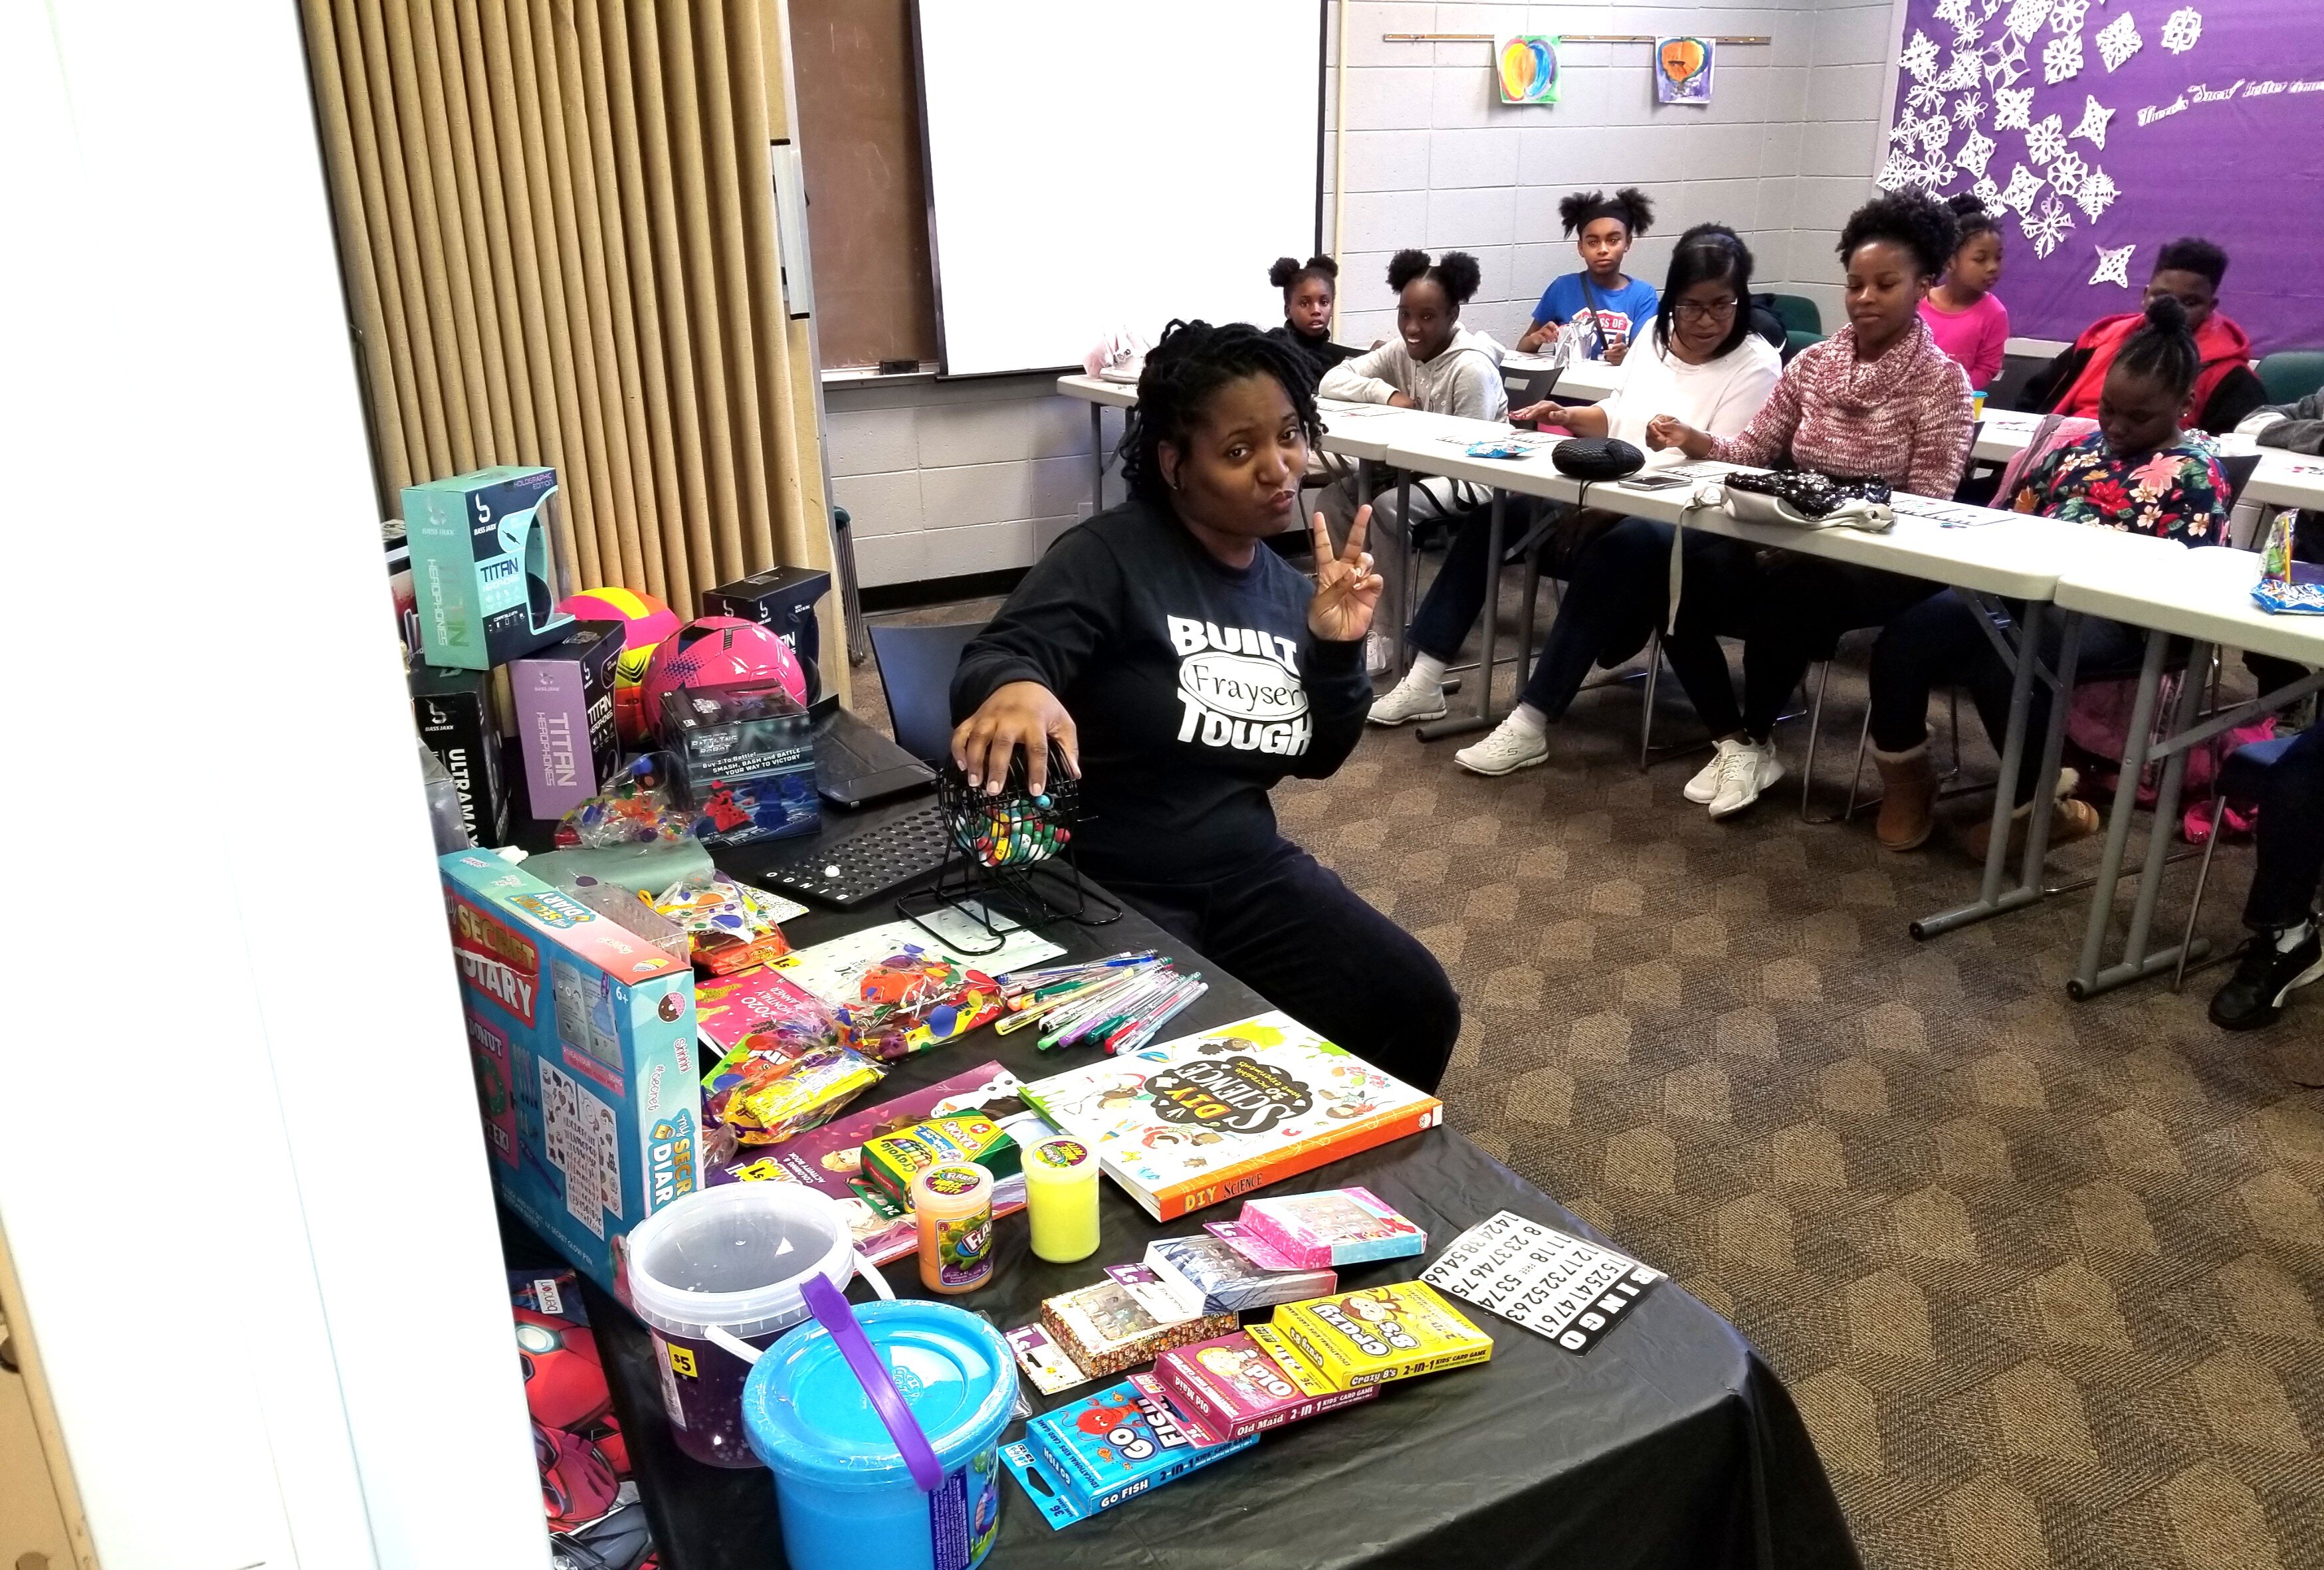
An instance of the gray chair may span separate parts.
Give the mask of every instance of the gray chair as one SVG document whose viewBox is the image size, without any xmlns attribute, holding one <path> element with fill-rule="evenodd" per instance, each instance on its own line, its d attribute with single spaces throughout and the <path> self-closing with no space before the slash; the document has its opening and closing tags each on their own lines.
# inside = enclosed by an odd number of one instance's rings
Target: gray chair
<svg viewBox="0 0 2324 1570">
<path fill-rule="evenodd" d="M 928 626 L 872 624 L 868 632 L 897 743 L 914 757 L 940 768 L 949 756 L 949 740 L 953 727 L 948 692 L 964 648 L 982 629 L 982 624 L 950 624 Z"/>
</svg>

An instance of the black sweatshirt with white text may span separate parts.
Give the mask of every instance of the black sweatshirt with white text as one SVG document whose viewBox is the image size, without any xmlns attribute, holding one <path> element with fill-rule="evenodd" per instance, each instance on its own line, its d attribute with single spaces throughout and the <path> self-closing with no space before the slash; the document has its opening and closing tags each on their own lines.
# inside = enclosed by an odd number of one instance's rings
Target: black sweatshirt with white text
<svg viewBox="0 0 2324 1570">
<path fill-rule="evenodd" d="M 1219 563 L 1166 508 L 1134 500 L 1092 518 L 1062 535 L 964 653 L 950 692 L 956 722 L 1009 682 L 1037 681 L 1059 696 L 1078 727 L 1083 777 L 1074 844 L 1084 868 L 1097 877 L 1152 883 L 1204 883 L 1230 877 L 1278 841 L 1268 789 L 1286 775 L 1317 779 L 1333 774 L 1356 745 L 1372 697 L 1360 640 L 1320 641 L 1305 625 L 1313 584 L 1263 544 L 1245 569 Z"/>
</svg>

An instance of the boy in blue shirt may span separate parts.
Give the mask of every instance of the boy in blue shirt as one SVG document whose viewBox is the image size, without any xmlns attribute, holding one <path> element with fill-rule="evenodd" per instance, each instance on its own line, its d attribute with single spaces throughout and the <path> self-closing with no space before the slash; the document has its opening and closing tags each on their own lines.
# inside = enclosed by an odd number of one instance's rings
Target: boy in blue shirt
<svg viewBox="0 0 2324 1570">
<path fill-rule="evenodd" d="M 1658 301 L 1655 290 L 1646 280 L 1626 277 L 1621 269 L 1634 240 L 1646 233 L 1654 218 L 1650 199 L 1636 188 L 1623 188 L 1609 197 L 1601 191 L 1571 193 L 1559 203 L 1565 234 L 1574 236 L 1585 270 L 1554 279 L 1539 299 L 1531 326 L 1517 344 L 1519 352 L 1532 353 L 1554 337 L 1564 323 L 1581 321 L 1588 327 L 1582 339 L 1584 355 L 1619 365 L 1629 344 L 1655 316 Z"/>
</svg>

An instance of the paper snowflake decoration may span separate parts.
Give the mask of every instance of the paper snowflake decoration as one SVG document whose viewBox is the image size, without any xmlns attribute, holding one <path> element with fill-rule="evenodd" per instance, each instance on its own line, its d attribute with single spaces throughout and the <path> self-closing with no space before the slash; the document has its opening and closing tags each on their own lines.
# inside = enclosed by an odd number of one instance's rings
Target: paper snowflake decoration
<svg viewBox="0 0 2324 1570">
<path fill-rule="evenodd" d="M 1952 162 L 1942 151 L 1931 153 L 1924 161 L 1923 170 L 1923 182 L 1932 192 L 1940 191 L 1956 179 L 1957 174 Z"/>
<path fill-rule="evenodd" d="M 1983 34 L 1982 23 L 1975 19 L 1963 23 L 1956 24 L 1952 41 L 1956 48 L 1970 49 L 1981 41 Z"/>
<path fill-rule="evenodd" d="M 1944 107 L 1944 89 L 1937 81 L 1916 83 L 1907 93 L 1907 106 L 1914 113 L 1942 117 Z"/>
<path fill-rule="evenodd" d="M 1986 175 L 1987 164 L 1997 144 L 1980 132 L 1973 131 L 1953 156 L 1955 164 L 1981 179 Z"/>
<path fill-rule="evenodd" d="M 1888 140 L 1893 144 L 1908 145 L 1917 141 L 1919 133 L 1918 119 L 1908 112 L 1901 115 L 1890 132 Z"/>
<path fill-rule="evenodd" d="M 2115 71 L 2144 46 L 2131 14 L 2125 12 L 2094 35 L 2103 63 L 2109 73 Z"/>
<path fill-rule="evenodd" d="M 2089 0 L 2055 0 L 2048 21 L 2052 33 L 2058 35 L 2078 32 L 2081 27 L 2089 7 Z"/>
<path fill-rule="evenodd" d="M 1995 112 L 1993 129 L 1997 131 L 2031 129 L 2030 109 L 2035 88 L 2015 89 L 2004 87 L 1996 91 L 1994 96 Z"/>
<path fill-rule="evenodd" d="M 2026 74 L 2024 43 L 2013 34 L 2004 37 L 1988 50 L 1989 59 L 1984 69 L 1987 87 L 2008 87 Z"/>
<path fill-rule="evenodd" d="M 2021 163 L 2015 166 L 2010 180 L 2001 192 L 2001 199 L 2006 206 L 2021 213 L 2030 213 L 2035 197 L 2040 194 L 2043 181 Z"/>
<path fill-rule="evenodd" d="M 2025 135 L 2026 149 L 2033 161 L 2039 164 L 2048 164 L 2059 159 L 2066 151 L 2066 138 L 2062 131 L 2060 115 L 2052 114 L 2028 127 Z"/>
<path fill-rule="evenodd" d="M 2007 207 L 1998 186 L 1988 177 L 1980 177 L 1971 188 L 1973 193 L 1984 201 L 1987 209 L 1997 217 L 2006 213 Z"/>
<path fill-rule="evenodd" d="M 2174 53 L 2183 53 L 2194 47 L 2201 34 L 2202 16 L 2193 7 L 2182 7 L 2171 14 L 2164 24 L 2161 36 L 2162 46 Z"/>
<path fill-rule="evenodd" d="M 1952 118 L 1957 125 L 1964 129 L 1973 129 L 1983 114 L 1985 106 L 1980 96 L 1973 92 L 1963 96 L 1955 101 L 1952 111 Z"/>
<path fill-rule="evenodd" d="M 2109 123 L 2116 111 L 2100 105 L 2095 97 L 2086 96 L 2086 106 L 2080 123 L 2070 136 L 2089 141 L 2102 151 L 2105 148 Z"/>
<path fill-rule="evenodd" d="M 1938 47 L 1925 33 L 1916 29 L 1911 41 L 1899 56 L 1899 68 L 1917 81 L 1925 80 L 1935 71 L 1938 60 Z"/>
<path fill-rule="evenodd" d="M 2102 169 L 2093 168 L 2081 181 L 2074 197 L 2077 204 L 2090 220 L 2096 221 L 2119 196 L 2118 188 L 2111 179 Z"/>
<path fill-rule="evenodd" d="M 1922 120 L 1919 142 L 1923 154 L 1932 158 L 1943 151 L 1950 141 L 1952 129 L 1951 123 L 1941 115 Z"/>
<path fill-rule="evenodd" d="M 1945 23 L 1957 28 L 1969 23 L 1973 19 L 1969 0 L 1940 0 L 1932 14 L 1934 20 Z"/>
<path fill-rule="evenodd" d="M 2073 221 L 2057 197 L 2043 198 L 2038 210 L 2025 209 L 2021 223 L 2021 231 L 2033 244 L 2037 258 L 2045 260 L 2059 247 L 2074 226 Z"/>
<path fill-rule="evenodd" d="M 2055 0 L 2013 0 L 2005 24 L 2008 32 L 2022 40 L 2030 40 L 2040 29 L 2048 17 Z"/>
<path fill-rule="evenodd" d="M 2050 39 L 2043 48 L 2043 56 L 2044 83 L 2052 86 L 2077 76 L 2083 68 L 2084 60 L 2081 37 L 2077 32 Z"/>
<path fill-rule="evenodd" d="M 2126 289 L 2130 287 L 2128 272 L 2130 262 L 2138 246 L 2135 243 L 2118 248 L 2095 247 L 2098 259 L 2096 269 L 2089 280 L 2090 285 L 2111 283 Z"/>
<path fill-rule="evenodd" d="M 2048 167 L 2047 179 L 2052 189 L 2061 196 L 2070 199 L 2075 197 L 2088 175 L 2088 169 L 2078 153 L 2067 151 Z"/>
<path fill-rule="evenodd" d="M 1955 91 L 1978 86 L 1982 81 L 1982 54 L 1976 50 L 1957 48 L 1941 76 L 1936 79 L 1935 87 L 1946 91 Z"/>
<path fill-rule="evenodd" d="M 1922 184 L 1922 166 L 1902 149 L 1891 149 L 1875 183 L 1883 190 L 1893 192 L 1905 188 Z"/>
</svg>

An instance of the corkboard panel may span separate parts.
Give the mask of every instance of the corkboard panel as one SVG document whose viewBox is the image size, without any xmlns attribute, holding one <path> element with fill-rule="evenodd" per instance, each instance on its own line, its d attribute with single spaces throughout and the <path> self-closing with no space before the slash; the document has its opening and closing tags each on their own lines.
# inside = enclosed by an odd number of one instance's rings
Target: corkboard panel
<svg viewBox="0 0 2324 1570">
<path fill-rule="evenodd" d="M 825 368 L 869 365 L 885 360 L 935 361 L 938 353 L 928 236 L 919 96 L 914 78 L 911 0 L 790 0 L 791 37 L 821 351 Z"/>
</svg>

